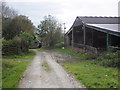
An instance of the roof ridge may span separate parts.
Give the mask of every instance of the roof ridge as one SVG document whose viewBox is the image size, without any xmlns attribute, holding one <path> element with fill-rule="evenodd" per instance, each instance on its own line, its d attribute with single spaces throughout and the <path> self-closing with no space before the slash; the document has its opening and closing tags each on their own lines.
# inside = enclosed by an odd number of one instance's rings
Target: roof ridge
<svg viewBox="0 0 120 90">
<path fill-rule="evenodd" d="M 76 17 L 83 18 L 119 18 L 120 16 L 78 16 Z"/>
</svg>

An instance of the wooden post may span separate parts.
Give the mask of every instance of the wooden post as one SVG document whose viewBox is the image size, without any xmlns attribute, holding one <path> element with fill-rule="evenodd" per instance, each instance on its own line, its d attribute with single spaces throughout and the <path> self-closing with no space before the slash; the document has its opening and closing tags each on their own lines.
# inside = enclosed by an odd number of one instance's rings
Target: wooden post
<svg viewBox="0 0 120 90">
<path fill-rule="evenodd" d="M 69 43 L 69 38 L 67 34 L 66 42 L 66 46 L 70 46 L 69 45 L 70 41 Z"/>
<path fill-rule="evenodd" d="M 65 32 L 66 26 L 65 28 L 65 23 L 63 23 L 64 27 L 64 47 L 66 44 L 66 39 Z"/>
<path fill-rule="evenodd" d="M 108 52 L 109 50 L 109 33 L 107 31 L 106 43 L 106 46 Z"/>
<path fill-rule="evenodd" d="M 93 30 L 91 30 L 92 34 L 92 47 L 93 45 L 93 41 L 94 43 L 93 38 L 94 40 L 93 35 Z"/>
<path fill-rule="evenodd" d="M 84 43 L 84 49 L 86 52 L 86 46 L 85 48 L 86 42 L 86 33 L 85 28 L 85 24 L 83 24 L 83 31 Z"/>
<path fill-rule="evenodd" d="M 111 35 L 109 33 L 109 46 L 111 46 Z"/>
<path fill-rule="evenodd" d="M 74 29 L 72 27 L 72 47 L 74 47 Z"/>
</svg>

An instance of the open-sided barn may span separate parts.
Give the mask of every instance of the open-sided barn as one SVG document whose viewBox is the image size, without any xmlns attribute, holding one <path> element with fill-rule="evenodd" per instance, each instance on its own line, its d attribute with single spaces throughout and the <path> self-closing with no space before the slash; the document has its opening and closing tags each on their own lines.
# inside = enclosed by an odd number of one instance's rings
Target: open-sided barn
<svg viewBox="0 0 120 90">
<path fill-rule="evenodd" d="M 65 41 L 67 46 L 69 46 L 81 48 L 85 50 L 91 51 L 93 52 L 97 50 L 107 50 L 114 49 L 119 50 L 120 46 L 120 31 L 119 27 L 118 27 L 120 23 L 119 24 L 120 20 L 119 22 L 120 17 L 77 17 L 72 26 L 65 35 Z"/>
</svg>

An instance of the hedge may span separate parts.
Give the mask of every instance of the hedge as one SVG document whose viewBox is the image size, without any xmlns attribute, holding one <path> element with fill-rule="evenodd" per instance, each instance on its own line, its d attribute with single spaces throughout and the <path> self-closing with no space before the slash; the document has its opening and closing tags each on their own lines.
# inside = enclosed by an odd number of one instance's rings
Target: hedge
<svg viewBox="0 0 120 90">
<path fill-rule="evenodd" d="M 25 40 L 18 37 L 14 38 L 16 39 L 10 40 L 3 40 L 2 43 L 2 54 L 5 55 L 3 54 L 7 55 L 12 54 L 17 54 L 24 53 L 28 52 L 29 46 L 27 42 Z"/>
</svg>

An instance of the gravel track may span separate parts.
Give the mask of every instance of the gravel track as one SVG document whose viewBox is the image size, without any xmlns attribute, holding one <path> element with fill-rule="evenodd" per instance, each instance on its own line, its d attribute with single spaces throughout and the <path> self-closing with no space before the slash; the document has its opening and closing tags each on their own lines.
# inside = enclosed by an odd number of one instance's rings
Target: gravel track
<svg viewBox="0 0 120 90">
<path fill-rule="evenodd" d="M 33 50 L 36 52 L 36 56 L 33 59 L 30 65 L 29 65 L 24 73 L 24 74 L 19 83 L 19 88 L 84 88 L 84 86 L 80 83 L 75 80 L 73 76 L 67 73 L 62 66 L 58 63 L 57 64 L 58 57 L 56 61 L 56 56 L 54 55 L 56 55 L 60 56 L 59 53 L 52 52 L 47 50 Z M 43 67 L 43 63 L 46 62 L 48 65 L 48 67 Z M 49 70 L 46 70 L 46 68 L 49 68 Z M 64 58 L 60 59 L 63 60 L 63 59 Z"/>
</svg>

